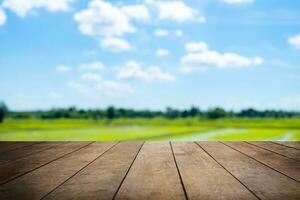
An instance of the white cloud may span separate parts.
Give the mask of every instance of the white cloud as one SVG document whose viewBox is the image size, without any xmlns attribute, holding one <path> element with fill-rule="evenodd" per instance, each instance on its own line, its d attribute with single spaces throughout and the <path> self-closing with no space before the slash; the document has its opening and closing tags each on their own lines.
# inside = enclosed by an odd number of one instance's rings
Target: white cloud
<svg viewBox="0 0 300 200">
<path fill-rule="evenodd" d="M 4 0 L 2 4 L 3 7 L 11 10 L 21 17 L 26 17 L 29 13 L 33 12 L 37 9 L 42 8 L 46 10 L 51 12 L 66 11 L 69 9 L 70 5 L 74 0 Z"/>
<path fill-rule="evenodd" d="M 49 92 L 48 95 L 51 99 L 56 100 L 62 99 L 64 96 L 65 95 L 55 92 Z"/>
<path fill-rule="evenodd" d="M 300 34 L 293 36 L 288 39 L 289 44 L 298 49 L 300 49 Z"/>
<path fill-rule="evenodd" d="M 253 0 L 220 0 L 223 2 L 229 4 L 239 4 L 248 3 L 252 3 L 255 1 Z"/>
<path fill-rule="evenodd" d="M 183 35 L 183 31 L 178 29 L 178 30 L 175 31 L 175 35 L 179 37 Z"/>
<path fill-rule="evenodd" d="M 100 75 L 95 73 L 92 73 L 88 72 L 90 73 L 84 73 L 81 77 L 83 80 L 92 81 L 98 82 L 102 80 L 101 76 Z"/>
<path fill-rule="evenodd" d="M 189 7 L 187 5 L 180 1 L 169 1 L 165 2 L 158 2 L 157 4 L 159 12 L 159 19 L 171 19 L 177 21 L 182 21 L 189 20 L 194 18 L 194 11 Z"/>
<path fill-rule="evenodd" d="M 104 39 L 100 42 L 101 47 L 110 51 L 114 52 L 118 52 L 127 51 L 131 49 L 131 47 L 129 43 L 125 40 L 121 38 L 113 37 L 108 37 Z"/>
<path fill-rule="evenodd" d="M 208 47 L 206 43 L 204 42 L 190 42 L 192 43 L 187 43 L 185 46 L 186 51 L 191 52 L 204 51 L 208 49 Z"/>
<path fill-rule="evenodd" d="M 60 72 L 65 72 L 63 73 L 68 72 L 72 71 L 72 68 L 70 66 L 64 65 L 60 65 L 56 67 L 56 70 Z"/>
<path fill-rule="evenodd" d="M 68 87 L 81 94 L 85 95 L 89 95 L 89 97 L 101 95 L 110 96 L 117 96 L 131 94 L 135 92 L 133 88 L 129 84 L 110 80 L 105 80 L 101 79 L 96 81 L 95 80 L 95 84 L 89 86 L 81 83 L 76 82 L 72 82 L 72 81 L 68 83 Z"/>
<path fill-rule="evenodd" d="M 100 70 L 104 69 L 104 67 L 103 63 L 102 63 L 98 61 L 95 61 L 93 62 L 80 65 L 80 67 L 79 68 L 83 70 L 99 71 Z"/>
<path fill-rule="evenodd" d="M 68 82 L 67 86 L 68 84 L 68 88 L 69 87 L 76 91 L 80 93 L 86 94 L 90 93 L 90 88 L 87 86 L 83 84 L 71 81 L 72 82 Z"/>
<path fill-rule="evenodd" d="M 160 68 L 156 66 L 153 66 L 146 69 L 142 69 L 140 64 L 138 62 L 134 61 L 128 61 L 125 66 L 119 69 L 118 72 L 117 77 L 120 79 L 128 79 L 133 78 L 148 81 L 158 80 L 167 81 L 174 81 L 175 79 L 175 77 L 171 74 L 166 72 L 162 72 Z"/>
<path fill-rule="evenodd" d="M 186 74 L 191 73 L 193 71 L 197 70 L 200 71 L 198 70 L 202 71 L 200 70 L 204 71 L 204 68 L 201 68 L 190 65 L 191 66 L 182 65 L 179 69 L 180 72 Z"/>
<path fill-rule="evenodd" d="M 197 12 L 193 9 L 181 1 L 153 1 L 152 4 L 154 3 L 158 9 L 159 14 L 158 18 L 161 20 L 173 20 L 178 22 L 182 22 L 190 20 L 197 20 L 200 22 L 205 22 L 205 18 L 203 16 L 199 16 Z"/>
<path fill-rule="evenodd" d="M 184 56 L 181 61 L 183 63 L 186 65 L 197 65 L 200 67 L 205 67 L 213 65 L 219 68 L 227 68 L 244 67 L 252 65 L 257 65 L 263 63 L 262 59 L 258 57 L 250 58 L 239 55 L 235 53 L 223 53 L 223 54 L 216 51 L 203 51 L 205 52 L 194 53 L 190 53 Z"/>
<path fill-rule="evenodd" d="M 92 0 L 86 9 L 82 10 L 74 15 L 75 20 L 79 23 L 79 30 L 84 34 L 94 36 L 121 36 L 125 33 L 130 33 L 135 32 L 135 28 L 130 24 L 130 18 L 119 8 L 115 6 L 108 2 L 101 0 Z M 131 7 L 131 17 L 133 16 L 133 12 Z"/>
<path fill-rule="evenodd" d="M 169 56 L 171 54 L 169 50 L 165 49 L 158 49 L 156 52 L 156 56 L 161 57 Z"/>
<path fill-rule="evenodd" d="M 201 23 L 205 23 L 206 22 L 206 18 L 203 16 L 199 16 L 196 20 L 200 22 Z"/>
<path fill-rule="evenodd" d="M 149 20 L 150 18 L 149 12 L 146 6 L 144 5 L 129 5 L 121 8 L 122 11 L 129 17 L 136 20 Z"/>
<path fill-rule="evenodd" d="M 156 29 L 154 33 L 155 36 L 159 37 L 163 37 L 168 35 L 169 33 L 169 31 L 164 29 Z"/>
<path fill-rule="evenodd" d="M 6 21 L 6 15 L 2 8 L 0 6 L 0 26 L 4 25 Z"/>
<path fill-rule="evenodd" d="M 263 63 L 263 59 L 259 57 L 248 57 L 242 56 L 236 53 L 229 52 L 221 53 L 217 51 L 213 50 L 209 50 L 206 44 L 202 42 L 198 43 L 191 43 L 186 45 L 186 49 L 188 52 L 181 60 L 181 64 L 182 66 L 180 70 L 185 73 L 190 72 L 195 69 L 210 67 L 225 68 L 239 68 L 248 67 L 252 65 L 259 65 Z"/>
<path fill-rule="evenodd" d="M 131 94 L 134 93 L 134 89 L 128 84 L 114 81 L 106 80 L 97 84 L 95 88 L 98 91 L 104 94 L 104 95 L 113 96 L 119 95 L 123 93 L 127 94 Z"/>
<path fill-rule="evenodd" d="M 88 83 L 84 83 L 73 81 L 71 81 L 67 83 L 68 87 L 79 93 L 83 95 L 87 95 L 90 97 L 95 97 L 98 95 L 113 96 L 117 96 L 134 93 L 134 89 L 129 84 L 111 80 L 106 80 L 101 77 L 102 76 L 97 73 L 91 72 L 87 72 L 82 74 L 80 78 L 84 81 L 88 81 Z M 56 95 L 52 94 L 53 98 Z"/>
<path fill-rule="evenodd" d="M 257 57 L 257 56 L 252 59 L 253 64 L 258 65 L 260 65 L 264 63 L 264 61 L 261 57 Z"/>
</svg>

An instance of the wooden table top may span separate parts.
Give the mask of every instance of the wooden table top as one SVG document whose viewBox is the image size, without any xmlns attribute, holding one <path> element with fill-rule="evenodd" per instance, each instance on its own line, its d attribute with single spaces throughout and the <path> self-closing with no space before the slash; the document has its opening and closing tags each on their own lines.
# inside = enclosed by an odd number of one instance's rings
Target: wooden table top
<svg viewBox="0 0 300 200">
<path fill-rule="evenodd" d="M 291 199 L 300 199 L 300 142 L 147 142 L 134 142 L 0 142 L 0 199 L 56 199 L 173 199 Z"/>
</svg>

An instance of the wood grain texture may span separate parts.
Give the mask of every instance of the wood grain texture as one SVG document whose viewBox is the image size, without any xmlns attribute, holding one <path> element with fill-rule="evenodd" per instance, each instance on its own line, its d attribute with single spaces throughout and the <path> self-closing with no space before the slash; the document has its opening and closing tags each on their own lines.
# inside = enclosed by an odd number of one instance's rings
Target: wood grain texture
<svg viewBox="0 0 300 200">
<path fill-rule="evenodd" d="M 0 199 L 11 199 L 15 200 L 24 199 L 117 199 L 300 199 L 300 192 L 298 151 L 296 142 L 288 143 L 282 142 L 278 144 L 274 142 L 176 142 L 112 142 L 108 143 L 88 142 L 52 142 L 36 143 L 0 142 L 0 147 L 3 151 L 0 155 Z"/>
<path fill-rule="evenodd" d="M 112 199 L 116 192 L 120 184 L 142 144 L 142 142 L 123 142 L 118 144 L 107 152 L 102 156 L 62 185 L 47 196 L 43 199 L 108 199 Z"/>
<path fill-rule="evenodd" d="M 252 191 L 261 199 L 276 199 L 280 200 L 285 199 L 299 199 L 300 195 L 300 185 L 295 181 L 250 158 L 231 148 L 223 144 L 215 142 L 197 142 L 222 165 L 236 177 Z"/>
<path fill-rule="evenodd" d="M 49 149 L 39 154 L 35 154 L 27 157 L 23 159 L 20 159 L 14 162 L 10 162 L 4 165 L 0 165 L 0 184 L 2 184 L 7 182 L 23 174 L 35 169 L 48 163 L 56 159 L 69 153 L 85 146 L 91 142 L 73 142 L 71 143 L 62 143 L 56 147 L 54 148 Z"/>
<path fill-rule="evenodd" d="M 0 186 L 0 199 L 12 199 L 19 200 L 27 199 L 29 200 L 40 199 L 58 186 L 91 162 L 115 144 L 115 141 L 110 143 L 94 143 L 83 148 L 64 157 L 53 162 L 38 169 L 4 185 Z"/>
<path fill-rule="evenodd" d="M 300 142 L 275 142 L 275 143 L 283 145 L 289 147 L 294 148 L 300 150 Z"/>
<path fill-rule="evenodd" d="M 245 154 L 270 167 L 298 181 L 299 183 L 300 179 L 300 164 L 299 162 L 292 159 L 287 158 L 278 154 L 275 154 L 267 150 L 259 148 L 255 146 L 246 143 L 238 142 L 226 142 L 224 143 L 239 151 Z"/>
<path fill-rule="evenodd" d="M 169 143 L 165 142 L 147 142 L 143 147 L 140 152 L 137 158 L 128 174 L 119 191 L 115 199 L 154 199 L 152 200 L 161 199 L 185 199 L 185 195 L 182 187 L 180 181 L 172 153 Z"/>
<path fill-rule="evenodd" d="M 285 146 L 270 142 L 250 142 L 250 144 L 252 144 L 268 150 L 274 152 L 292 159 L 300 161 L 300 150 L 299 150 L 292 148 L 286 148 Z"/>
<path fill-rule="evenodd" d="M 39 144 L 36 142 L 0 142 L 0 154 L 8 152 L 12 150 L 18 149 L 24 147 Z"/>
<path fill-rule="evenodd" d="M 194 143 L 184 142 L 177 142 L 173 143 L 172 142 L 175 155 L 183 180 L 183 182 L 186 188 L 188 198 L 196 200 L 201 199 L 257 199 L 250 191 L 239 182 L 228 172 L 223 168 L 212 158 L 204 151 L 200 147 Z"/>
<path fill-rule="evenodd" d="M 40 153 L 48 149 L 53 148 L 62 144 L 62 142 L 46 142 L 44 143 L 37 143 L 34 145 L 29 145 L 6 152 L 7 153 L 0 154 L 0 166 L 6 164 L 10 162 L 15 162 L 20 159 L 24 158 L 27 156 L 31 156 L 37 153 Z"/>
</svg>

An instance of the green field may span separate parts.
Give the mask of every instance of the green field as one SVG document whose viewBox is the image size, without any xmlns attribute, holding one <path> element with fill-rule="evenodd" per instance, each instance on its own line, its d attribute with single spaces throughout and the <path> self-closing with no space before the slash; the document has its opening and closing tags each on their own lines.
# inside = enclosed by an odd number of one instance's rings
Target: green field
<svg viewBox="0 0 300 200">
<path fill-rule="evenodd" d="M 242 140 L 255 141 L 271 140 L 292 141 L 300 141 L 300 119 L 229 119 L 207 120 L 200 120 L 196 118 L 178 119 L 171 120 L 163 118 L 155 118 L 153 119 L 118 119 L 111 121 L 107 120 L 77 119 L 66 119 L 46 120 L 32 119 L 24 120 L 6 119 L 0 126 L 0 141 L 109 141 L 116 140 L 120 141 L 129 140 L 154 140 L 191 141 L 198 140 L 213 141 L 217 140 L 228 141 L 238 141 Z"/>
</svg>

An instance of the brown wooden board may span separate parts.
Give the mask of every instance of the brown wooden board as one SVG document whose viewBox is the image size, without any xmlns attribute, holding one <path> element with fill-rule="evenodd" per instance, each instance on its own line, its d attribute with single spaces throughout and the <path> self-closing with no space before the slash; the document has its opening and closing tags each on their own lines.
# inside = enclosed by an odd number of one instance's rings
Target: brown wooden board
<svg viewBox="0 0 300 200">
<path fill-rule="evenodd" d="M 90 199 L 112 199 L 116 192 L 139 150 L 142 146 L 142 142 L 123 142 L 118 144 L 88 166 L 51 193 L 43 199 Z"/>
<path fill-rule="evenodd" d="M 148 142 L 145 143 L 132 167 L 117 194 L 116 199 L 154 199 L 152 200 L 161 199 L 185 199 L 185 196 L 176 167 L 172 153 L 170 145 L 168 142 Z"/>
<path fill-rule="evenodd" d="M 299 141 L 297 142 L 275 142 L 275 143 L 289 147 L 294 148 L 300 150 L 300 142 Z"/>
<path fill-rule="evenodd" d="M 247 187 L 261 199 L 276 199 L 280 200 L 285 199 L 300 199 L 300 184 L 286 176 L 281 174 L 266 166 L 233 149 L 221 143 L 213 142 L 199 142 L 199 146 L 200 145 L 212 156 L 226 169 L 231 173 Z"/>
<path fill-rule="evenodd" d="M 82 148 L 87 145 L 91 143 L 89 142 L 74 142 L 70 143 L 63 143 L 54 148 L 49 149 L 40 153 L 25 157 L 25 158 L 17 160 L 14 162 L 10 162 L 4 165 L 0 165 L 0 185 L 31 171 L 51 162 L 53 162 L 52 161 L 79 149 Z"/>
<path fill-rule="evenodd" d="M 173 147 L 175 155 L 179 168 L 187 193 L 189 199 L 233 199 L 257 199 L 253 194 L 212 158 L 195 143 L 185 142 L 173 142 Z"/>
<path fill-rule="evenodd" d="M 8 152 L 12 150 L 18 149 L 24 147 L 39 144 L 36 142 L 0 142 L 0 154 Z"/>
<path fill-rule="evenodd" d="M 199 142 L 195 143 L 189 142 L 148 142 L 143 146 L 143 142 L 100 143 L 90 142 L 76 142 L 34 143 L 23 146 L 16 142 L 2 144 L 2 149 L 6 149 L 0 156 L 0 177 L 2 181 L 0 185 L 0 199 L 110 199 L 241 199 L 300 199 L 300 186 L 298 181 L 299 173 L 299 161 L 295 160 L 297 155 L 294 141 L 292 147 L 288 147 L 284 143 L 276 144 L 272 142 L 238 142 L 234 143 L 228 142 Z"/>
<path fill-rule="evenodd" d="M 33 154 L 40 153 L 46 150 L 51 148 L 55 148 L 55 146 L 58 146 L 62 144 L 62 142 L 46 142 L 44 143 L 37 143 L 34 145 L 30 145 L 20 148 L 15 149 L 4 153 L 0 153 L 0 166 L 8 163 L 9 162 L 14 162 L 27 156 L 32 156 Z"/>
<path fill-rule="evenodd" d="M 0 186 L 0 199 L 27 199 L 29 200 L 40 199 L 47 194 L 53 190 L 69 178 L 85 167 L 95 159 L 102 155 L 105 151 L 112 147 L 116 142 L 112 142 L 110 143 L 94 143 L 83 148 L 66 156 L 48 164 L 38 169 L 4 185 Z"/>
<path fill-rule="evenodd" d="M 267 142 L 250 142 L 250 144 L 252 144 L 268 150 L 279 154 L 295 160 L 300 161 L 300 150 L 294 149 L 295 148 L 290 148 L 285 146 L 276 144 L 277 143 Z"/>
<path fill-rule="evenodd" d="M 300 164 L 299 162 L 294 160 L 269 151 L 255 146 L 250 144 L 239 142 L 225 142 L 225 144 L 226 144 L 237 150 L 266 165 L 273 169 L 278 171 L 293 179 L 297 180 L 299 183 L 300 179 Z"/>
</svg>

